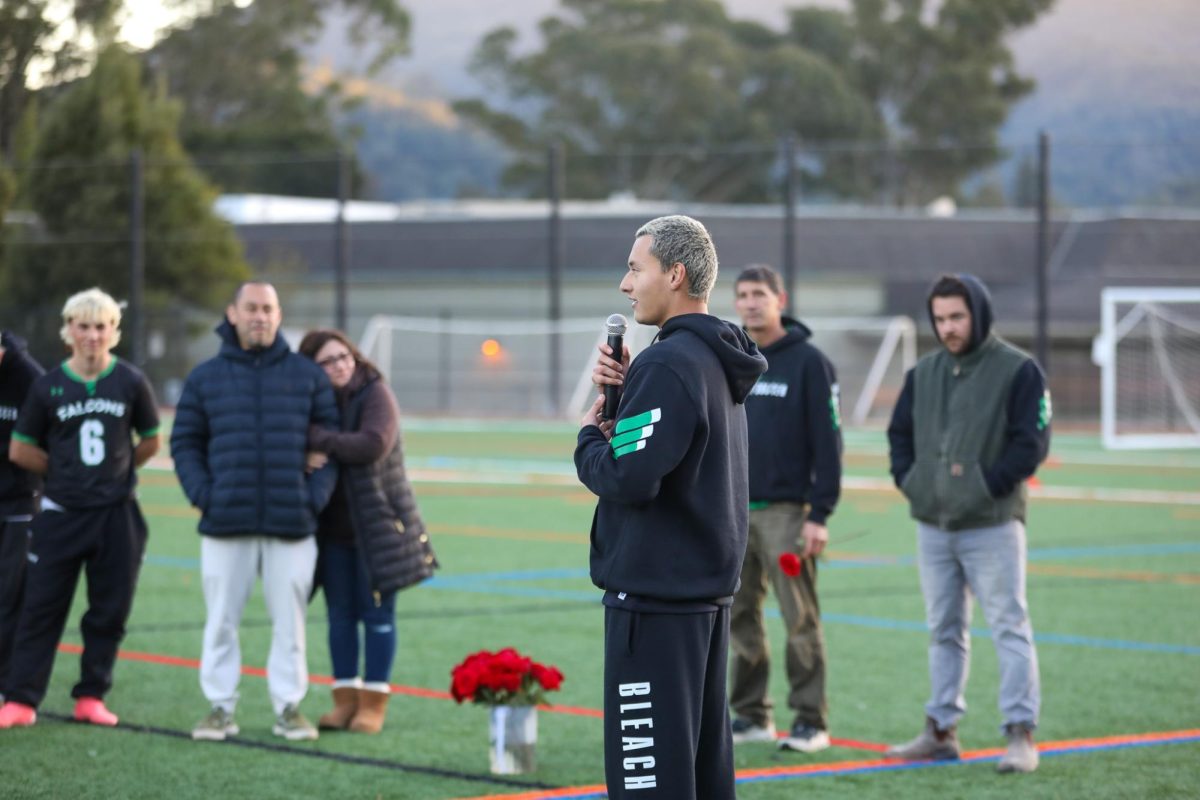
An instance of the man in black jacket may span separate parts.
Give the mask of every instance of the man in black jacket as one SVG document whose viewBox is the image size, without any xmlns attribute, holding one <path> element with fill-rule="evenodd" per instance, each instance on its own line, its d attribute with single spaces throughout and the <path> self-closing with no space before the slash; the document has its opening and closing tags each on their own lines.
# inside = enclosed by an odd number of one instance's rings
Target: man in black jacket
<svg viewBox="0 0 1200 800">
<path fill-rule="evenodd" d="M 638 229 L 620 290 L 630 298 L 636 321 L 660 327 L 658 338 L 625 369 L 629 353 L 613 354 L 605 345 L 593 376 L 597 385 L 625 384 L 615 420 L 601 422 L 602 394 L 584 418 L 574 457 L 579 479 L 600 498 L 591 530 L 591 578 L 605 593 L 605 762 L 608 797 L 731 800 L 735 797 L 731 734 L 726 700 L 729 612 L 745 549 L 749 500 L 746 416 L 742 405 L 766 364 L 743 331 L 708 314 L 706 304 L 717 274 L 717 256 L 707 229 L 693 218 L 672 216 L 655 219 Z"/>
<path fill-rule="evenodd" d="M 779 747 L 812 754 L 829 746 L 825 684 L 825 650 L 816 589 L 817 559 L 829 541 L 826 523 L 840 497 L 841 438 L 837 380 L 831 362 L 809 342 L 811 331 L 798 321 L 782 315 L 788 299 L 778 273 L 766 265 L 746 267 L 735 282 L 735 307 L 746 329 L 768 362 L 768 371 L 757 383 L 746 402 L 750 449 L 750 519 L 747 552 L 731 614 L 732 667 L 730 701 L 735 717 L 732 726 L 734 743 L 776 740 L 769 689 L 770 660 L 763 615 L 763 604 L 769 583 L 773 588 L 786 629 L 785 662 L 789 686 L 788 703 L 795 716 L 788 734 L 780 740 Z"/>
<path fill-rule="evenodd" d="M 9 444 L 19 411 L 34 380 L 45 372 L 28 353 L 23 339 L 8 331 L 0 333 L 0 467 L 0 687 L 4 687 L 12 646 L 12 641 L 20 610 L 29 540 L 29 526 L 36 508 L 35 499 L 41 484 L 40 477 L 16 466 L 8 457 Z"/>
<path fill-rule="evenodd" d="M 1050 438 L 1051 403 L 1043 372 L 1032 358 L 991 332 L 992 310 L 986 286 L 972 275 L 942 275 L 929 292 L 928 313 L 942 348 L 923 357 L 907 375 L 888 429 L 892 476 L 908 501 L 918 529 L 918 562 L 930 636 L 929 653 L 930 692 L 924 730 L 914 740 L 890 749 L 887 755 L 911 760 L 959 758 L 956 724 L 967 709 L 964 696 L 969 667 L 971 594 L 979 600 L 996 648 L 1000 671 L 999 704 L 1009 748 L 996 767 L 1001 772 L 1032 772 L 1039 763 L 1033 737 L 1041 704 L 1038 662 L 1026 597 L 1026 482 L 1047 455 Z"/>
</svg>

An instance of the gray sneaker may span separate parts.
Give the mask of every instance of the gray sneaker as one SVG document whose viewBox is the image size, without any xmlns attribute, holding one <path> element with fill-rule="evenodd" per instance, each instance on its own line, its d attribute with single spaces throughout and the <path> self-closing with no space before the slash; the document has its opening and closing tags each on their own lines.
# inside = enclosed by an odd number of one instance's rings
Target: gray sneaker
<svg viewBox="0 0 1200 800">
<path fill-rule="evenodd" d="M 223 741 L 229 736 L 235 736 L 239 733 L 239 729 L 231 713 L 218 706 L 213 706 L 210 712 L 192 730 L 192 740 L 215 741 Z"/>
<path fill-rule="evenodd" d="M 925 727 L 921 734 L 909 742 L 891 747 L 885 753 L 886 757 L 915 761 L 920 760 L 955 760 L 960 758 L 961 750 L 957 737 L 956 727 L 952 727 L 947 730 L 939 730 L 932 718 L 927 718 Z"/>
<path fill-rule="evenodd" d="M 763 726 L 739 717 L 734 719 L 731 724 L 733 744 L 739 744 L 751 742 L 774 742 L 776 738 L 776 731 L 773 723 L 768 722 Z"/>
<path fill-rule="evenodd" d="M 304 717 L 294 705 L 288 704 L 277 717 L 272 730 L 275 735 L 291 741 L 317 740 L 319 736 L 318 730 Z"/>
<path fill-rule="evenodd" d="M 1035 771 L 1039 763 L 1039 753 L 1033 739 L 1032 732 L 1027 726 L 1019 724 L 1013 724 L 1005 726 L 1005 731 L 1008 742 L 1006 753 L 998 763 L 996 768 L 999 773 L 1027 773 Z"/>
</svg>

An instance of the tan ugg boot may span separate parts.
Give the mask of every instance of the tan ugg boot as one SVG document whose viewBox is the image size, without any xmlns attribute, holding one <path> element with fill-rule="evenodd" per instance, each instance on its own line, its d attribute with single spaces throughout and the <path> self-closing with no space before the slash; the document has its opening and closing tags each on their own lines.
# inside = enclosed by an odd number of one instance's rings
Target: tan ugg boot
<svg viewBox="0 0 1200 800">
<path fill-rule="evenodd" d="M 350 724 L 358 709 L 359 701 L 359 689 L 351 686 L 332 689 L 334 708 L 319 718 L 318 723 L 319 728 L 325 730 L 345 730 Z"/>
<path fill-rule="evenodd" d="M 360 689 L 358 693 L 358 709 L 349 725 L 349 730 L 353 732 L 373 734 L 378 734 L 382 729 L 386 713 L 386 708 L 391 693 Z"/>
</svg>

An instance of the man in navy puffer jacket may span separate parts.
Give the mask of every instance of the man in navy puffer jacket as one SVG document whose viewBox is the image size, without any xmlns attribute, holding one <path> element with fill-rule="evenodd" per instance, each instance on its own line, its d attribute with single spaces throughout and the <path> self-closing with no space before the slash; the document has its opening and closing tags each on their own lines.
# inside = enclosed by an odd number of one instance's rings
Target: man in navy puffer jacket
<svg viewBox="0 0 1200 800">
<path fill-rule="evenodd" d="M 304 467 L 309 423 L 336 429 L 338 414 L 331 383 L 314 362 L 293 352 L 278 332 L 282 318 L 275 287 L 263 282 L 249 282 L 240 286 L 217 333 L 223 341 L 218 355 L 195 368 L 186 381 L 176 412 L 170 444 L 176 472 L 189 501 L 201 511 L 201 571 L 207 613 L 199 681 L 212 710 L 192 731 L 194 740 L 222 740 L 239 732 L 234 717 L 241 666 L 238 630 L 244 606 L 260 573 L 272 627 L 272 642 L 267 668 L 269 690 L 276 715 L 273 733 L 290 740 L 316 739 L 317 731 L 297 710 L 307 688 L 305 609 L 311 592 L 317 552 L 315 536 L 318 514 L 331 497 L 337 479 L 333 462 L 309 474 Z"/>
</svg>

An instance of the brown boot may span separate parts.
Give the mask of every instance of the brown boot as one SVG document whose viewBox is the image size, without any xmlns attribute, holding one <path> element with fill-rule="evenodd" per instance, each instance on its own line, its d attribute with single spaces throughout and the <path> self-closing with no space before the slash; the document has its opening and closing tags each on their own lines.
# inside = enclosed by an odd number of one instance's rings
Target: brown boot
<svg viewBox="0 0 1200 800">
<path fill-rule="evenodd" d="M 359 701 L 358 696 L 359 690 L 354 687 L 332 688 L 334 708 L 319 718 L 318 723 L 319 728 L 325 730 L 345 730 L 350 724 L 358 708 Z"/>
<path fill-rule="evenodd" d="M 956 727 L 952 726 L 945 730 L 939 729 L 932 718 L 927 718 L 924 730 L 914 739 L 906 743 L 889 747 L 884 757 L 908 760 L 954 760 L 960 757 L 961 749 L 957 738 Z"/>
<path fill-rule="evenodd" d="M 378 734 L 382 729 L 386 713 L 386 707 L 390 696 L 390 692 L 382 692 L 360 689 L 358 693 L 358 709 L 349 725 L 349 730 L 353 732 L 373 734 Z"/>
</svg>

